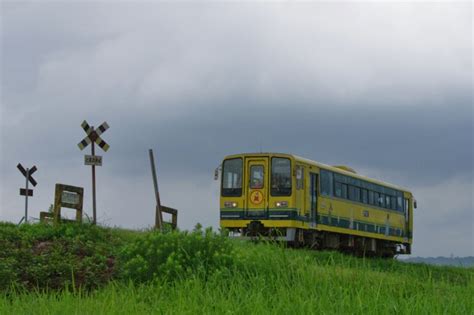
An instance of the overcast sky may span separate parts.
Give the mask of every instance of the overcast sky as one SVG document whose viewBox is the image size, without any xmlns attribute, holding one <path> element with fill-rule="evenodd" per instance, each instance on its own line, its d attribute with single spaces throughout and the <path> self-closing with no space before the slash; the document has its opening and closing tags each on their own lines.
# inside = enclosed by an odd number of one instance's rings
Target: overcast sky
<svg viewBox="0 0 474 315">
<path fill-rule="evenodd" d="M 138 3 L 84 2 L 68 3 L 57 1 L 39 3 L 1 1 L 0 220 L 18 222 L 23 215 L 24 199 L 18 195 L 18 189 L 24 185 L 24 178 L 15 167 L 17 163 L 39 167 L 34 177 L 39 183 L 30 202 L 30 217 L 37 217 L 53 203 L 55 182 L 85 187 L 85 210 L 91 215 L 91 170 L 83 164 L 83 154 L 76 145 L 86 135 L 79 125 L 85 119 L 95 127 L 107 120 L 111 128 L 101 136 L 112 146 L 103 156 L 103 166 L 97 169 L 98 219 L 104 225 L 144 229 L 154 223 L 154 198 L 147 149 L 154 148 L 163 204 L 179 209 L 179 227 L 190 230 L 197 222 L 217 228 L 219 188 L 212 174 L 225 155 L 242 152 L 271 151 L 291 153 L 329 164 L 346 164 L 362 174 L 410 188 L 418 201 L 414 219 L 414 256 L 474 255 L 473 180 L 473 129 L 472 4 L 468 2 L 446 3 L 300 3 L 296 4 L 210 3 Z"/>
</svg>

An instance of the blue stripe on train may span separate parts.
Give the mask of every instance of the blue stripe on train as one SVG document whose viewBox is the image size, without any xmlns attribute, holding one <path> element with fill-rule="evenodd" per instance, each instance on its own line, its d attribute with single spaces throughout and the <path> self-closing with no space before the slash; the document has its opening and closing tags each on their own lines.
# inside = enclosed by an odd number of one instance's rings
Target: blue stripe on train
<svg viewBox="0 0 474 315">
<path fill-rule="evenodd" d="M 257 210 L 248 210 L 250 211 L 238 210 L 233 211 L 225 209 L 227 210 L 221 212 L 220 216 L 221 220 L 258 220 L 256 219 L 265 220 L 294 220 L 306 222 L 311 222 L 309 217 L 298 215 L 297 209 L 283 210 L 276 210 L 270 209 L 269 211 Z M 340 218 L 332 216 L 318 215 L 316 221 L 317 224 L 325 225 L 355 230 L 372 233 L 385 235 L 387 227 L 386 225 L 378 225 L 371 223 L 353 220 L 352 229 L 351 228 L 350 220 L 346 218 Z M 405 236 L 403 229 L 388 227 L 388 236 L 394 236 L 401 237 Z M 411 232 L 409 232 L 406 236 L 410 238 L 412 237 Z"/>
</svg>

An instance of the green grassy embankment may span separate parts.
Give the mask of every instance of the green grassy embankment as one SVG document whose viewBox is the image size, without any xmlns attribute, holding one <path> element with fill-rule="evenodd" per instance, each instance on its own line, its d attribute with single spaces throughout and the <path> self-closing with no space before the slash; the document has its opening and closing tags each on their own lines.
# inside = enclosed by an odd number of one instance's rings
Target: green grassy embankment
<svg viewBox="0 0 474 315">
<path fill-rule="evenodd" d="M 8 224 L 0 224 L 0 314 L 135 314 L 139 313 L 180 314 L 212 313 L 223 314 L 263 313 L 292 314 L 353 314 L 407 313 L 418 314 L 474 314 L 474 268 L 440 267 L 405 263 L 394 260 L 366 259 L 352 257 L 333 252 L 319 252 L 287 249 L 271 244 L 255 244 L 230 240 L 215 234 L 208 230 L 185 233 L 134 232 L 96 227 L 66 225 L 58 227 L 35 225 L 18 227 Z"/>
</svg>

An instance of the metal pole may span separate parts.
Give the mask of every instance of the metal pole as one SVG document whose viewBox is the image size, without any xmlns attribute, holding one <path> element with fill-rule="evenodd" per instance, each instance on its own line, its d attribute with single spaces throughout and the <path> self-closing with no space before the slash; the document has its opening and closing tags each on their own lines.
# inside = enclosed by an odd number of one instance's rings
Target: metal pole
<svg viewBox="0 0 474 315">
<path fill-rule="evenodd" d="M 28 217 L 28 195 L 29 177 L 29 168 L 27 168 L 26 171 L 26 183 L 25 188 L 26 186 L 25 193 L 25 223 L 27 223 Z"/>
<path fill-rule="evenodd" d="M 95 165 L 92 165 L 92 187 L 93 215 L 93 224 L 95 225 L 97 221 L 96 212 L 96 188 L 95 169 Z M 95 156 L 95 139 L 92 139 L 91 154 L 93 156 Z M 94 131 L 94 127 L 91 127 L 92 131 L 93 133 Z"/>
<path fill-rule="evenodd" d="M 163 223 L 162 215 L 160 198 L 159 194 L 158 185 L 154 160 L 153 151 L 152 149 L 149 149 L 149 156 L 151 165 L 152 175 L 154 186 L 156 201 L 155 224 L 155 228 L 162 230 L 162 221 Z"/>
</svg>

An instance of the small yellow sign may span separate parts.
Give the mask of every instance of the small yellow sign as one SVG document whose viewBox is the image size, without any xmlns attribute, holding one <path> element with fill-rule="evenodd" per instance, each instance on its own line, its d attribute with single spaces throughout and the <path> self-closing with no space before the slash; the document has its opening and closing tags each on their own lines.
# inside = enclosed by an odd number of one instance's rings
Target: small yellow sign
<svg viewBox="0 0 474 315">
<path fill-rule="evenodd" d="M 253 191 L 250 196 L 250 199 L 252 203 L 258 205 L 262 203 L 263 201 L 263 195 L 260 191 L 256 190 L 258 191 Z"/>
</svg>

